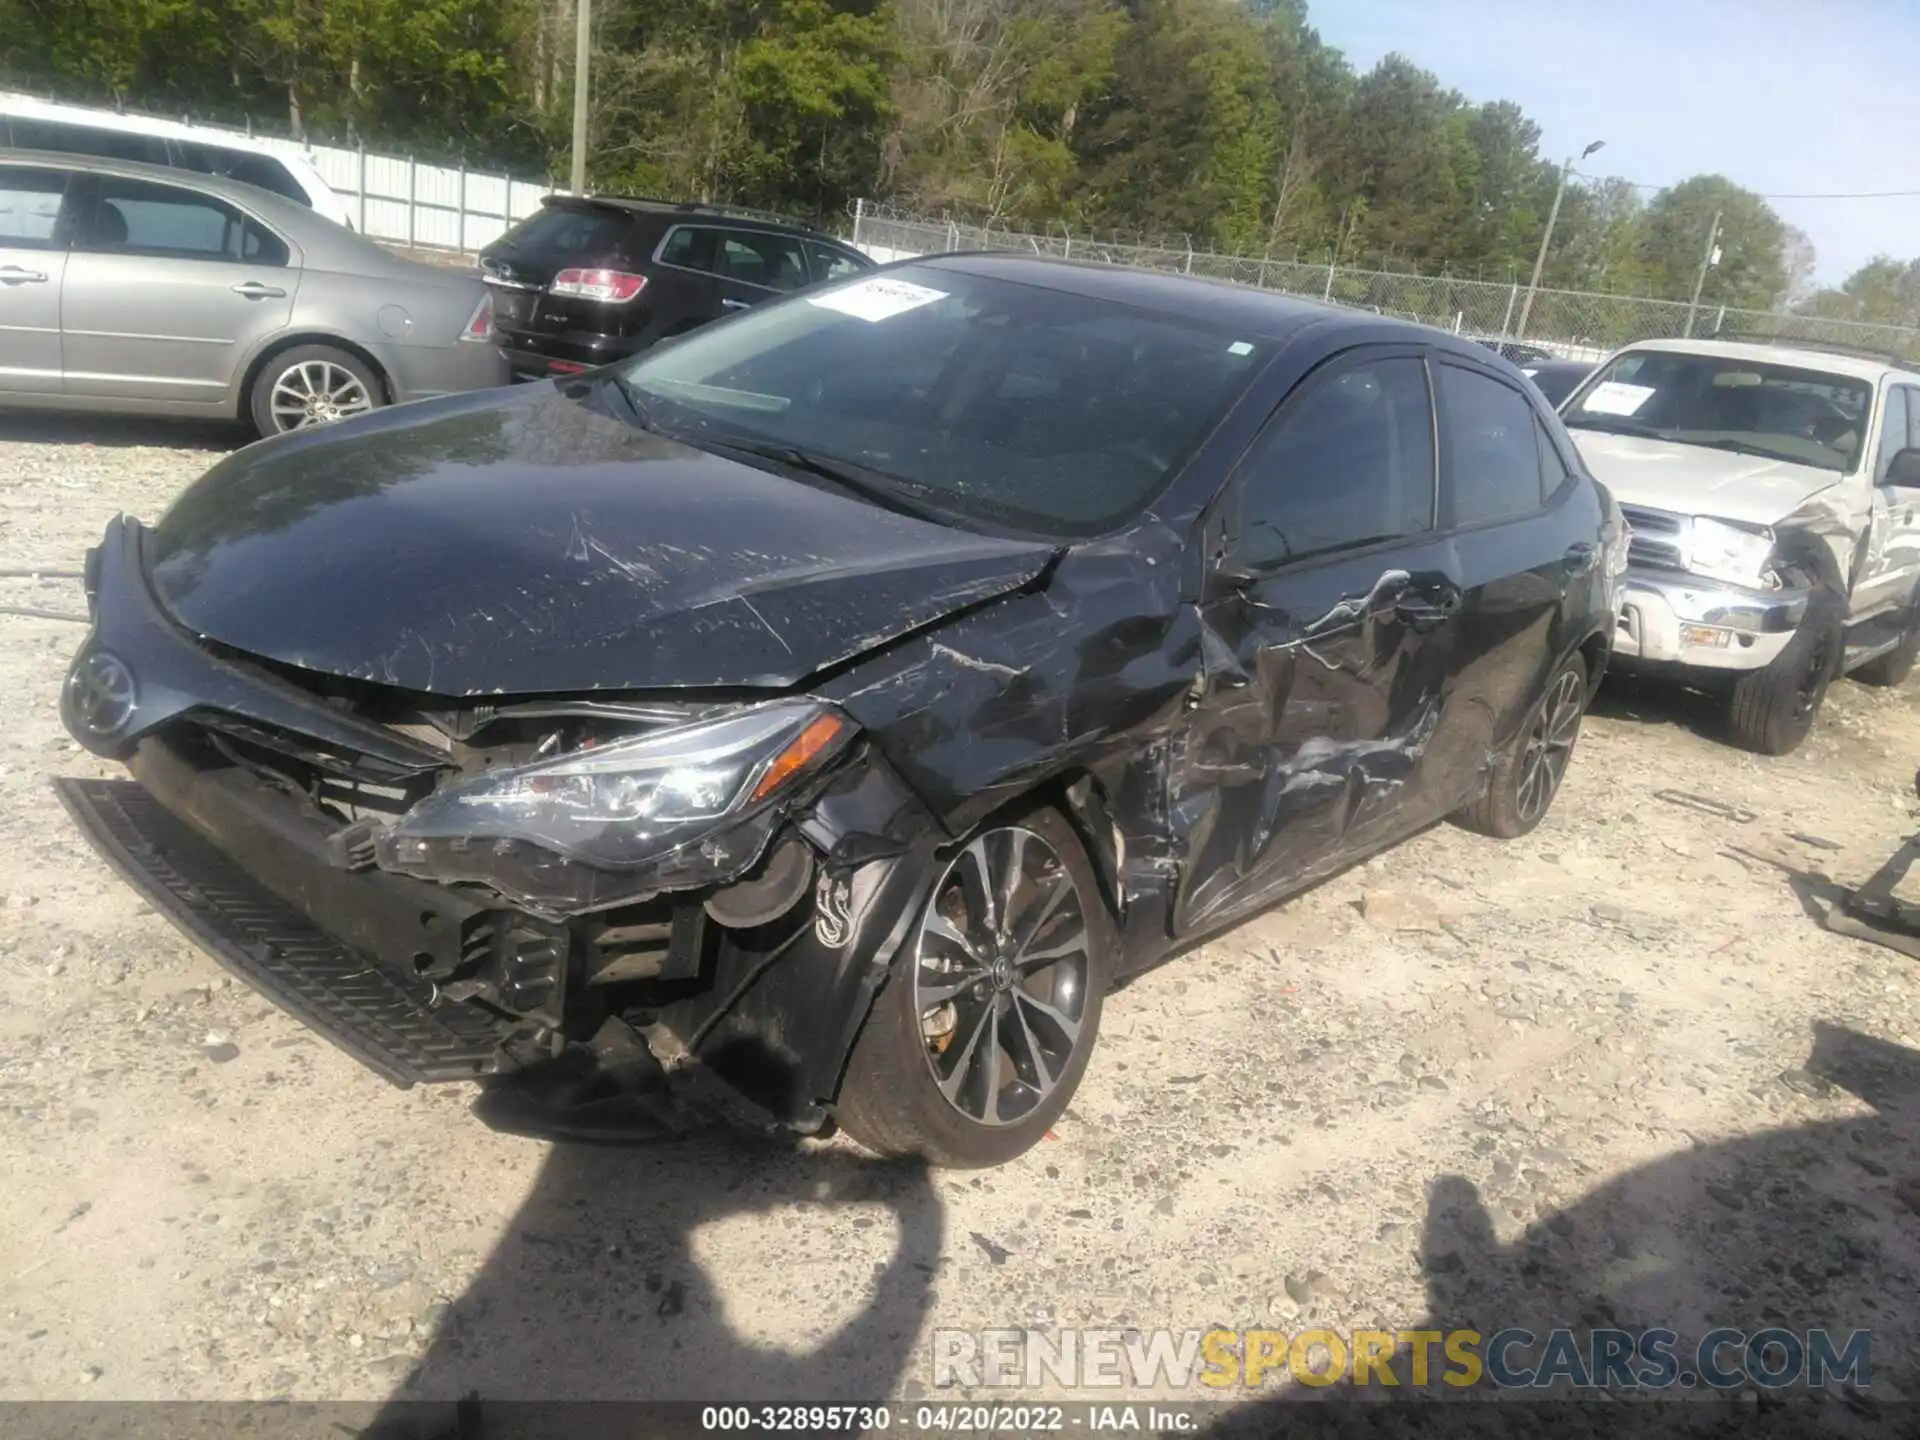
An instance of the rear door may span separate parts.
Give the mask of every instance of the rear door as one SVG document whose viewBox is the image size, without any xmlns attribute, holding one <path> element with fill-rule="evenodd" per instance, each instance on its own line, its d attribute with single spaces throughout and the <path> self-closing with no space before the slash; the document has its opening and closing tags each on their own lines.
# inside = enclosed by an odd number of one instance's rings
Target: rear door
<svg viewBox="0 0 1920 1440">
<path fill-rule="evenodd" d="M 91 177 L 90 196 L 82 203 L 62 294 L 63 349 L 68 393 L 138 400 L 217 404 L 236 381 L 238 368 L 263 340 L 287 326 L 299 277 L 295 254 L 283 239 L 226 201 L 183 186 L 111 176 Z"/>
<path fill-rule="evenodd" d="M 1546 423 L 1540 403 L 1500 373 L 1445 353 L 1432 364 L 1440 440 L 1441 520 L 1446 534 L 1447 566 L 1461 587 L 1460 609 L 1451 628 L 1447 693 L 1428 759 L 1433 786 L 1429 818 L 1449 812 L 1477 792 L 1495 753 L 1505 747 L 1535 706 L 1560 658 L 1586 638 L 1569 627 L 1585 614 L 1585 597 L 1601 558 L 1598 542 L 1602 520 L 1596 491 L 1578 478 L 1577 462 Z"/>
<path fill-rule="evenodd" d="M 740 227 L 718 227 L 718 241 L 715 253 L 715 271 L 720 280 L 719 303 L 723 313 L 748 308 L 811 284 L 804 244 L 798 237 L 769 231 Z"/>
<path fill-rule="evenodd" d="M 1452 617 L 1459 597 L 1436 526 L 1434 430 L 1427 370 L 1420 346 L 1368 346 L 1347 352 L 1318 369 L 1285 400 L 1238 465 L 1218 505 L 1218 534 L 1202 599 L 1203 663 L 1171 774 L 1171 801 L 1190 837 L 1175 907 L 1175 929 L 1188 935 L 1231 921 L 1397 837 L 1423 809 L 1425 755 L 1441 713 Z"/>
<path fill-rule="evenodd" d="M 0 393 L 33 395 L 59 392 L 62 387 L 62 346 L 60 330 L 60 288 L 67 263 L 67 224 L 61 206 L 71 178 L 68 171 L 32 166 L 0 166 Z"/>
</svg>

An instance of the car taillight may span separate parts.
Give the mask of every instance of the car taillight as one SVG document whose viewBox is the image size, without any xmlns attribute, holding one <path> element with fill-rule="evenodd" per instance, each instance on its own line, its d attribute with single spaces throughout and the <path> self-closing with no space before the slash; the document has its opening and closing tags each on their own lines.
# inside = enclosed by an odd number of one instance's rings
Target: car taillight
<svg viewBox="0 0 1920 1440">
<path fill-rule="evenodd" d="M 560 271 L 549 285 L 549 292 L 555 295 L 576 297 L 610 303 L 628 303 L 639 295 L 647 284 L 645 276 L 616 270 L 575 268 Z"/>
<path fill-rule="evenodd" d="M 486 342 L 494 338 L 494 309 L 493 298 L 490 292 L 485 294 L 470 317 L 460 337 L 461 341 Z"/>
</svg>

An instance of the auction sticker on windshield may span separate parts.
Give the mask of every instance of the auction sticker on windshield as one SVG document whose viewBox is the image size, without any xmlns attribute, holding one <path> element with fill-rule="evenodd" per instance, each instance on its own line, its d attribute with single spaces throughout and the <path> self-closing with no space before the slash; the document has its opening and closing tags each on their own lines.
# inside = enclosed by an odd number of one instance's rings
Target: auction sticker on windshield
<svg viewBox="0 0 1920 1440">
<path fill-rule="evenodd" d="M 1580 409 L 1590 413 L 1624 416 L 1632 416 L 1654 393 L 1654 387 L 1633 385 L 1615 381 L 1600 383 L 1583 401 Z"/>
<path fill-rule="evenodd" d="M 829 293 L 808 298 L 811 304 L 872 322 L 879 322 L 945 298 L 948 293 L 896 279 L 877 277 L 860 281 Z"/>
</svg>

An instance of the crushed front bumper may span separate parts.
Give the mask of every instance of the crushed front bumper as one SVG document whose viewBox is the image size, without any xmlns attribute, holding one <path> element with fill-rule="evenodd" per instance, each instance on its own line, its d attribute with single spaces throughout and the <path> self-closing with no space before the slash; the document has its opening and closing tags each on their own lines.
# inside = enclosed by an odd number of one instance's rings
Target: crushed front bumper
<svg viewBox="0 0 1920 1440">
<path fill-rule="evenodd" d="M 1716 584 L 1688 574 L 1634 567 L 1627 574 L 1613 651 L 1616 660 L 1739 672 L 1766 667 L 1788 646 L 1805 613 L 1809 597 L 1806 591 L 1752 591 Z"/>
<path fill-rule="evenodd" d="M 483 1012 L 462 1006 L 432 1007 L 432 985 L 408 983 L 337 940 L 257 880 L 133 781 L 55 778 L 55 790 L 85 838 L 135 890 L 225 968 L 350 1055 L 398 1086 L 481 1077 L 494 1071 L 498 1039 Z"/>
</svg>

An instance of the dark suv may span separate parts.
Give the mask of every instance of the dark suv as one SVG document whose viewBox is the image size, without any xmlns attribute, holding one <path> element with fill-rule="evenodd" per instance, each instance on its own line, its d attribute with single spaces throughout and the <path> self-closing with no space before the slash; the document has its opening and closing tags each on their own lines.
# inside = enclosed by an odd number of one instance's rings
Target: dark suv
<svg viewBox="0 0 1920 1440">
<path fill-rule="evenodd" d="M 496 335 L 518 379 L 579 372 L 635 353 L 658 341 L 803 286 L 872 269 L 874 261 L 830 237 L 801 227 L 728 209 L 659 200 L 553 195 L 546 197 L 541 208 L 481 252 L 481 269 L 494 294 Z"/>
</svg>

